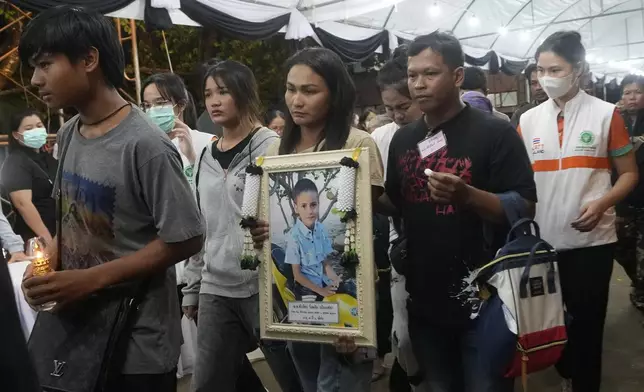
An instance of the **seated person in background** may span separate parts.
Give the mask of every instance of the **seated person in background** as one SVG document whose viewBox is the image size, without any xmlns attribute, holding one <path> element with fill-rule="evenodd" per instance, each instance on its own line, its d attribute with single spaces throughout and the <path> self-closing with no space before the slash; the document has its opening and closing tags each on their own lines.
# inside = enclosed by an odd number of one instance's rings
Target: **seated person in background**
<svg viewBox="0 0 644 392">
<path fill-rule="evenodd" d="M 476 67 L 468 67 L 464 69 L 464 78 L 463 83 L 461 87 L 461 91 L 465 92 L 472 91 L 478 92 L 487 97 L 489 92 L 487 86 L 487 78 L 484 70 L 480 68 Z M 492 114 L 497 117 L 503 120 L 510 121 L 508 116 L 498 111 L 492 107 Z"/>
<path fill-rule="evenodd" d="M 298 215 L 295 225 L 291 228 L 287 241 L 285 262 L 292 265 L 295 282 L 295 295 L 298 300 L 305 295 L 314 295 L 322 297 L 328 297 L 334 295 L 341 281 L 341 277 L 336 274 L 330 262 L 326 261 L 327 257 L 333 252 L 332 243 L 325 228 L 319 221 L 319 201 L 318 190 L 314 182 L 305 178 L 297 182 L 293 189 L 293 199 L 295 206 L 295 210 Z"/>
</svg>

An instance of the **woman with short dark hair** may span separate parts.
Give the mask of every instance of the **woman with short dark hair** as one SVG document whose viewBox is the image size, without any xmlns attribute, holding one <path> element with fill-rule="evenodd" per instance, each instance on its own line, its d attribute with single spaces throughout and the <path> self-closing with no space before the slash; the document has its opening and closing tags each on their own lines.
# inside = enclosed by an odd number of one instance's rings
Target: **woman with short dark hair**
<svg viewBox="0 0 644 392">
<path fill-rule="evenodd" d="M 206 236 L 203 250 L 189 261 L 185 271 L 187 285 L 183 290 L 183 310 L 187 317 L 194 318 L 198 315 L 197 357 L 192 382 L 192 391 L 257 392 L 264 390 L 254 373 L 245 354 L 258 348 L 259 312 L 259 293 L 258 271 L 241 268 L 244 233 L 239 223 L 242 219 L 241 209 L 247 166 L 263 155 L 271 143 L 278 138 L 276 133 L 261 125 L 260 104 L 255 77 L 248 67 L 236 61 L 223 61 L 209 68 L 202 83 L 206 107 L 212 121 L 224 128 L 222 137 L 208 145 L 197 158 L 194 185 L 199 206 L 206 223 Z M 249 381 L 244 372 L 248 372 L 256 382 L 251 386 L 240 387 L 240 383 Z M 273 367 L 272 357 L 267 355 L 267 359 Z M 291 390 L 282 384 L 282 390 Z M 273 370 L 278 378 L 278 370 Z"/>
</svg>

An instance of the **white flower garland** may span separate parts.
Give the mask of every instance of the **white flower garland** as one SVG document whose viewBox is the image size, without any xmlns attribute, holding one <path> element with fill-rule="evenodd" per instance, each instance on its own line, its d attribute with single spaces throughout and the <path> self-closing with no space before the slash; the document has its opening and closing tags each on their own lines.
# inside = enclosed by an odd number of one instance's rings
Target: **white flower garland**
<svg viewBox="0 0 644 392">
<path fill-rule="evenodd" d="M 357 213 L 355 209 L 356 179 L 357 181 L 358 160 L 361 150 L 355 149 L 352 158 L 346 157 L 340 161 L 341 167 L 339 173 L 339 183 L 337 209 L 343 213 L 342 221 L 345 222 L 346 228 L 345 232 L 344 249 L 342 260 L 345 268 L 349 270 L 349 275 L 354 275 L 356 265 L 359 261 L 356 251 L 356 225 Z"/>
<path fill-rule="evenodd" d="M 261 181 L 261 174 L 255 174 L 247 173 L 245 180 L 245 184 L 244 189 L 242 205 L 242 216 L 245 218 L 256 218 L 258 212 L 260 187 Z"/>
<path fill-rule="evenodd" d="M 242 203 L 242 220 L 241 225 L 244 231 L 243 247 L 241 261 L 241 268 L 255 270 L 259 264 L 257 256 L 254 249 L 252 237 L 250 231 L 258 216 L 260 189 L 263 171 L 260 166 L 263 160 L 260 156 L 257 165 L 250 164 L 246 169 L 246 175 Z"/>
<path fill-rule="evenodd" d="M 339 173 L 339 183 L 337 207 L 339 211 L 347 212 L 353 209 L 355 204 L 355 187 L 357 170 L 355 167 L 345 166 L 341 166 Z"/>
</svg>

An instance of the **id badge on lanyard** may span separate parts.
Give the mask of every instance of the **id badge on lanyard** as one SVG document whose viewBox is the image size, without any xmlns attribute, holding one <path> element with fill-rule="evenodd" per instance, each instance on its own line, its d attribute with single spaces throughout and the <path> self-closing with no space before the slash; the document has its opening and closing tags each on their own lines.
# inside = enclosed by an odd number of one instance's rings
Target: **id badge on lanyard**
<svg viewBox="0 0 644 392">
<path fill-rule="evenodd" d="M 441 150 L 447 146 L 446 138 L 442 130 L 436 131 L 430 131 L 425 139 L 418 143 L 418 149 L 422 160 L 429 156 Z"/>
</svg>

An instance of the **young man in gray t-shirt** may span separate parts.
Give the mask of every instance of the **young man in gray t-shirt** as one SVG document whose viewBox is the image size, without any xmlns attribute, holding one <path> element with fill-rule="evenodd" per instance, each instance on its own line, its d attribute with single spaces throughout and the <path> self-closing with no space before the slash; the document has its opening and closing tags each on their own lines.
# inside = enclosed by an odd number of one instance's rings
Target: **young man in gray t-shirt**
<svg viewBox="0 0 644 392">
<path fill-rule="evenodd" d="M 184 177 L 178 153 L 167 137 L 137 108 L 126 102 L 115 89 L 122 83 L 124 56 L 112 22 L 98 13 L 75 7 L 64 6 L 47 10 L 36 17 L 25 29 L 20 45 L 20 57 L 35 68 L 32 80 L 49 108 L 75 107 L 80 113 L 64 125 L 58 135 L 59 155 L 61 163 L 55 189 L 62 203 L 60 242 L 62 248 L 58 249 L 55 240 L 47 247 L 60 253 L 61 265 L 54 265 L 55 272 L 38 278 L 27 274 L 23 287 L 28 302 L 34 306 L 54 300 L 59 308 L 82 299 L 104 288 L 125 282 L 149 279 L 149 287 L 137 314 L 120 377 L 114 382 L 113 391 L 174 392 L 176 388 L 175 369 L 179 355 L 181 336 L 174 264 L 198 252 L 202 245 L 203 225 L 192 193 Z M 31 347 L 37 356 L 38 347 Z"/>
</svg>

